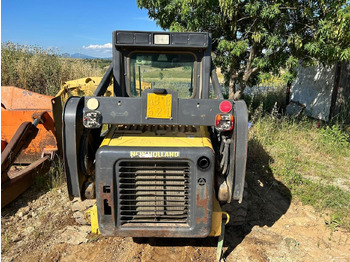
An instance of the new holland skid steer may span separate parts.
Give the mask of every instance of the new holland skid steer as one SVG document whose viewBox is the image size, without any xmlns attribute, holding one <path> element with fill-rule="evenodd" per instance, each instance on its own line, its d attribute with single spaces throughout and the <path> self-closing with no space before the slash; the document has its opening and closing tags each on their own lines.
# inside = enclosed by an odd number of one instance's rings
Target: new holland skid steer
<svg viewBox="0 0 350 262">
<path fill-rule="evenodd" d="M 244 197 L 247 144 L 248 118 L 246 104 L 242 101 L 231 101 L 223 98 L 216 73 L 211 57 L 211 35 L 207 33 L 191 33 L 114 31 L 113 36 L 113 61 L 99 85 L 92 96 L 79 97 L 73 96 L 68 99 L 63 110 L 62 125 L 62 133 L 63 155 L 70 199 L 78 198 L 82 201 L 96 198 L 99 232 L 107 236 L 158 237 L 206 237 L 210 235 L 220 235 L 221 229 L 222 213 L 228 213 L 231 225 L 244 223 L 247 207 Z M 113 85 L 112 95 L 104 96 L 111 81 Z"/>
</svg>

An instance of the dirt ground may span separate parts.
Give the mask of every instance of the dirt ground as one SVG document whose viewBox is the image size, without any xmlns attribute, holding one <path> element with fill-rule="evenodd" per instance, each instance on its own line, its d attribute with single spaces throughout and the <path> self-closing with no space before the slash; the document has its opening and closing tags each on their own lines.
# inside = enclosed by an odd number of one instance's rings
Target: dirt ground
<svg viewBox="0 0 350 262">
<path fill-rule="evenodd" d="M 2 209 L 1 224 L 2 261 L 116 261 L 120 262 L 137 261 L 215 261 L 217 238 L 197 239 L 149 239 L 143 243 L 135 243 L 133 238 L 107 237 L 91 234 L 89 226 L 78 226 L 73 218 L 65 185 L 57 189 L 37 192 L 34 188 L 29 190 L 6 208 Z M 350 261 L 350 232 L 340 228 L 333 228 L 327 224 L 327 215 L 316 212 L 312 207 L 303 205 L 294 199 L 287 187 L 274 178 L 268 164 L 268 157 L 262 155 L 260 161 L 252 161 L 248 159 L 247 180 L 249 188 L 249 199 L 248 220 L 244 226 L 236 227 L 227 227 L 225 232 L 224 255 L 225 261 L 333 261 L 337 262 Z"/>
</svg>

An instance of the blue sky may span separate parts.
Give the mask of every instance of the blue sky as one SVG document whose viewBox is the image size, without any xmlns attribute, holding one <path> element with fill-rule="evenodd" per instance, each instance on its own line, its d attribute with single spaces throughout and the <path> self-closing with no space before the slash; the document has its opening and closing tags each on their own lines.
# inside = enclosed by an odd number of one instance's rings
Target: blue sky
<svg viewBox="0 0 350 262">
<path fill-rule="evenodd" d="M 111 57 L 111 51 L 112 31 L 117 30 L 134 30 L 157 31 L 161 30 L 154 21 L 148 18 L 147 10 L 137 9 L 136 0 L 69 0 L 71 1 L 63 0 L 1 0 L 1 42 L 9 41 L 24 45 L 37 45 L 44 48 L 57 48 L 60 53 L 81 53 L 97 57 Z"/>
</svg>

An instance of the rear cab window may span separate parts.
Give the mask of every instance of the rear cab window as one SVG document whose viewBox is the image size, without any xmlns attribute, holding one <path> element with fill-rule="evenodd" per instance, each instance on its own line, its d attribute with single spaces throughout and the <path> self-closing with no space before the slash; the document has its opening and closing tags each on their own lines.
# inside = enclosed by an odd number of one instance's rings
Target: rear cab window
<svg viewBox="0 0 350 262">
<path fill-rule="evenodd" d="M 196 74 L 197 66 L 195 54 L 189 53 L 161 52 L 157 53 L 137 52 L 132 52 L 127 59 L 128 80 L 127 81 L 127 91 L 129 96 L 136 97 L 141 96 L 143 90 L 156 88 L 163 89 L 170 89 L 177 92 L 179 98 L 191 98 L 195 97 L 196 91 Z"/>
</svg>

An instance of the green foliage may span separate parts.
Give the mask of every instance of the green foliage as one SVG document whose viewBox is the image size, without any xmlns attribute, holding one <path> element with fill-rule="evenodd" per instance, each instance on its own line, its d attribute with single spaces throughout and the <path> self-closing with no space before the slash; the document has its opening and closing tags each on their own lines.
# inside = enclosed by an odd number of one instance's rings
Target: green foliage
<svg viewBox="0 0 350 262">
<path fill-rule="evenodd" d="M 350 1 L 335 1 L 329 3 L 329 5 L 324 5 L 322 15 L 317 21 L 317 31 L 314 32 L 314 39 L 306 44 L 305 48 L 311 55 L 328 64 L 340 61 L 350 61 Z"/>
<path fill-rule="evenodd" d="M 273 160 L 270 165 L 270 167 L 275 177 L 285 184 L 291 191 L 293 196 L 301 201 L 305 204 L 313 205 L 318 211 L 327 212 L 329 215 L 328 224 L 333 228 L 341 226 L 350 229 L 350 195 L 349 190 L 341 186 L 350 184 L 342 181 L 350 181 L 350 166 L 347 164 L 350 157 L 350 148 L 349 137 L 339 126 L 321 127 L 317 128 L 312 122 L 306 119 L 302 120 L 298 120 L 286 118 L 277 118 L 265 113 L 265 115 L 254 119 L 253 127 L 250 134 L 252 139 L 256 140 L 266 150 Z"/>
<path fill-rule="evenodd" d="M 339 125 L 335 125 L 331 126 L 327 126 L 324 128 L 320 129 L 319 138 L 320 143 L 322 144 L 323 150 L 325 150 L 328 152 L 335 154 L 345 154 L 350 150 L 348 150 L 350 138 L 348 134 L 347 134 L 342 130 L 341 129 Z"/>
<path fill-rule="evenodd" d="M 236 84 L 240 84 L 242 90 L 248 84 L 252 86 L 259 83 L 260 78 L 255 76 L 259 73 L 272 73 L 278 75 L 282 67 L 292 73 L 286 75 L 286 79 L 289 83 L 295 76 L 293 70 L 299 59 L 309 63 L 317 59 L 323 63 L 332 63 L 345 60 L 350 61 L 350 2 L 343 0 L 305 1 L 291 0 L 266 1 L 220 0 L 137 0 L 138 7 L 148 9 L 149 17 L 155 20 L 164 29 L 169 29 L 173 31 L 207 31 L 212 33 L 213 49 L 215 56 L 215 64 L 220 67 L 225 78 L 226 84 L 234 88 Z"/>
<path fill-rule="evenodd" d="M 11 85 L 26 89 L 43 94 L 54 95 L 58 92 L 62 81 L 65 81 L 88 76 L 102 76 L 103 72 L 98 61 L 85 61 L 78 59 L 63 58 L 58 55 L 56 50 L 45 50 L 36 46 L 28 46 L 16 44 L 9 42 L 1 43 L 1 85 Z"/>
</svg>

